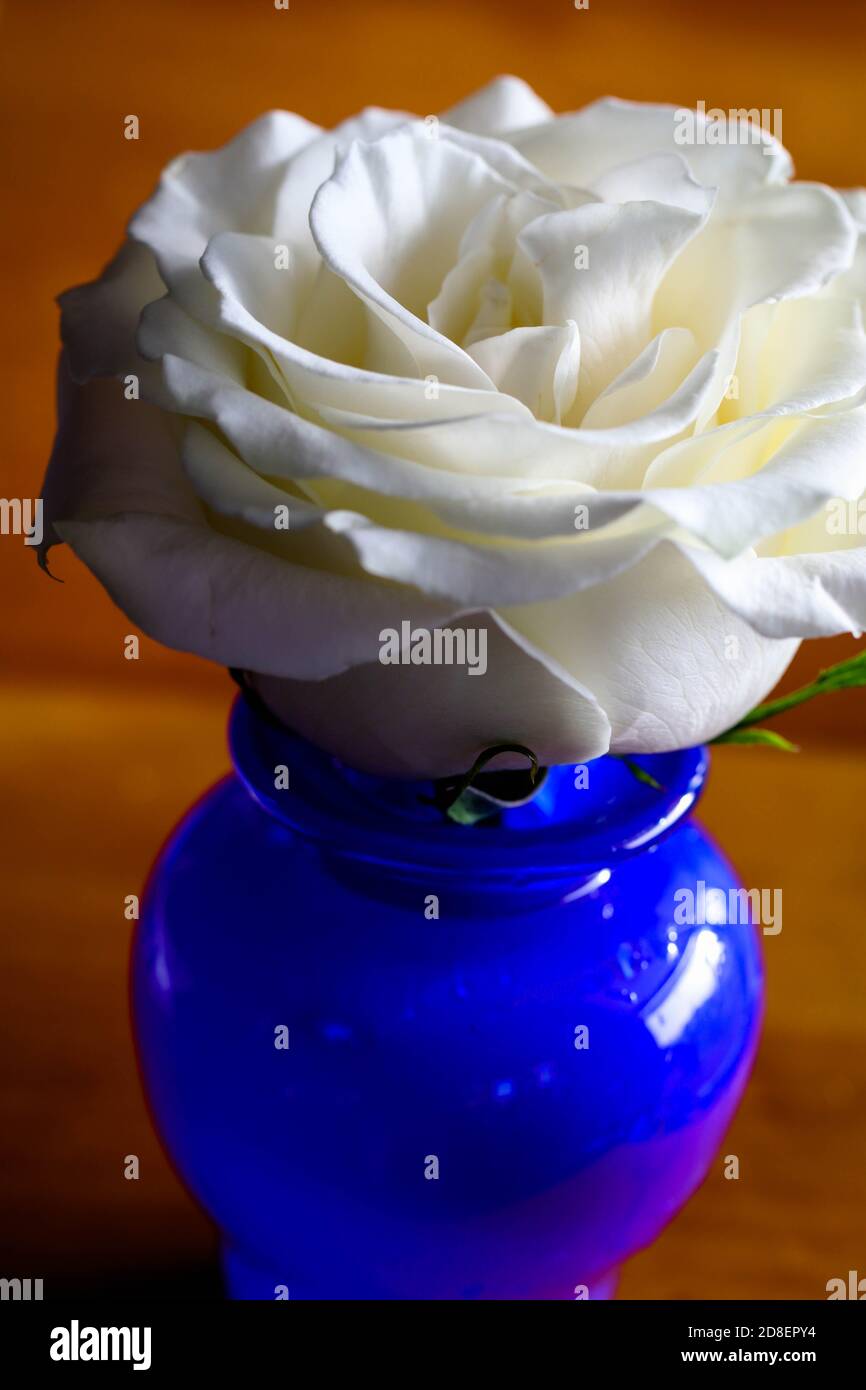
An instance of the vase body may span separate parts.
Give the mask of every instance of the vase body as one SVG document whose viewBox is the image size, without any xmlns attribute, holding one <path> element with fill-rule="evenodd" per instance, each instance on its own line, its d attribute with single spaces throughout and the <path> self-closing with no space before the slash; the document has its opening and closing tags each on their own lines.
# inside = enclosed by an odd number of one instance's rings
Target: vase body
<svg viewBox="0 0 866 1390">
<path fill-rule="evenodd" d="M 269 727 L 241 701 L 233 714 L 232 743 L 237 772 L 209 792 L 174 832 L 152 871 L 133 948 L 132 993 L 138 1057 L 153 1118 L 179 1175 L 219 1226 L 229 1293 L 248 1299 L 567 1299 L 611 1296 L 618 1265 L 657 1234 L 704 1178 L 743 1090 L 758 1038 L 762 992 L 758 936 L 749 923 L 678 922 L 677 890 L 737 887 L 733 872 L 689 814 L 707 770 L 702 749 L 647 759 L 664 792 L 642 785 L 617 759 L 600 759 L 576 777 L 574 768 L 554 768 L 537 800 L 489 826 L 448 826 L 409 783 L 386 783 L 351 772 L 309 745 Z"/>
</svg>

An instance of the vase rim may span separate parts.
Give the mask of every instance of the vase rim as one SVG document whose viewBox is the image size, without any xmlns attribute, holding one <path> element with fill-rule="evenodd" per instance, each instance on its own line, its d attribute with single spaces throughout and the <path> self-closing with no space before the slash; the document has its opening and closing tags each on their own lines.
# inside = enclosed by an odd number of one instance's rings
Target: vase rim
<svg viewBox="0 0 866 1390">
<path fill-rule="evenodd" d="M 638 780 L 621 759 L 607 755 L 585 764 L 554 766 L 537 796 L 527 804 L 506 809 L 496 821 L 467 826 L 452 824 L 432 805 L 434 783 L 376 776 L 361 772 L 256 711 L 242 694 L 231 709 L 228 733 L 231 756 L 239 779 L 263 810 L 297 833 L 347 858 L 402 870 L 432 870 L 459 875 L 512 876 L 520 870 L 570 878 L 576 870 L 590 873 L 653 846 L 689 814 L 701 793 L 709 767 L 709 750 L 700 746 L 634 759 L 659 784 L 658 789 Z M 579 769 L 585 769 L 586 785 L 577 786 Z"/>
</svg>

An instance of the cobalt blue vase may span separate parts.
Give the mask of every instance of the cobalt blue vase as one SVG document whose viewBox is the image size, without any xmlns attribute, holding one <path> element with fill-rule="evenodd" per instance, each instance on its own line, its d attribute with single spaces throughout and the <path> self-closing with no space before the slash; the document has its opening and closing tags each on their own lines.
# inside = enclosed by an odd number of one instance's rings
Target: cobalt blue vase
<svg viewBox="0 0 866 1390">
<path fill-rule="evenodd" d="M 702 883 L 727 891 L 738 886 L 731 869 L 690 814 L 707 775 L 707 751 L 699 748 L 639 760 L 661 788 L 640 781 L 615 757 L 552 770 L 535 800 L 478 826 L 454 826 L 429 803 L 430 786 L 363 775 L 269 722 L 239 698 L 229 727 L 235 773 L 212 789 L 176 829 L 152 871 L 132 956 L 133 1009 L 141 1071 L 155 1122 L 179 1174 L 220 1229 L 228 1293 L 238 1299 L 553 1300 L 612 1296 L 620 1263 L 655 1238 L 707 1174 L 746 1082 L 760 1030 L 762 979 L 758 939 L 750 925 L 675 925 L 675 892 Z"/>
</svg>

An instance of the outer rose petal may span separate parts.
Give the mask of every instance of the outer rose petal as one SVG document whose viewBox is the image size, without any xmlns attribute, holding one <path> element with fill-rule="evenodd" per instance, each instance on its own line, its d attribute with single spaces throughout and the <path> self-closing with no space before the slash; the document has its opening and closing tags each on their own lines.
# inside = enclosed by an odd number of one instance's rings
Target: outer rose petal
<svg viewBox="0 0 866 1390">
<path fill-rule="evenodd" d="M 218 151 L 182 155 L 167 167 L 153 196 L 136 212 L 129 225 L 130 238 L 151 248 L 163 279 L 186 308 L 206 312 L 209 299 L 208 287 L 198 272 L 198 260 L 211 236 L 225 228 L 266 234 L 273 229 L 276 198 L 286 166 L 293 155 L 317 136 L 319 128 L 291 113 L 273 110 L 252 123 Z"/>
<path fill-rule="evenodd" d="M 117 382 L 97 381 L 78 388 L 61 370 L 61 425 L 45 488 L 46 532 L 42 555 L 59 539 L 67 541 L 132 621 L 158 641 L 227 665 L 315 680 L 370 659 L 382 629 L 408 619 L 420 625 L 447 621 L 456 606 L 427 598 L 416 590 L 378 584 L 367 577 L 332 573 L 290 561 L 212 529 L 181 468 L 170 418 L 141 401 L 125 402 Z"/>
<path fill-rule="evenodd" d="M 119 607 L 147 634 L 168 646 L 204 657 L 220 664 L 316 681 L 369 659 L 383 627 L 398 627 L 405 618 L 420 626 L 447 623 L 452 609 L 418 595 L 294 564 L 214 530 L 204 522 L 181 521 L 154 514 L 127 514 L 94 520 L 55 520 L 55 529 L 97 577 Z"/>
<path fill-rule="evenodd" d="M 646 753 L 668 751 L 706 741 L 734 724 L 770 691 L 794 657 L 799 641 L 763 638 L 722 603 L 674 546 L 664 541 L 637 566 L 605 584 L 558 603 L 510 609 L 503 616 L 539 650 L 549 653 L 591 690 L 612 721 L 611 751 Z"/>
<path fill-rule="evenodd" d="M 95 380 L 82 387 L 74 384 L 65 357 L 61 357 L 58 372 L 58 430 L 43 487 L 46 527 L 40 558 L 43 562 L 48 550 L 60 539 L 54 524 L 68 518 L 93 519 L 130 511 L 146 512 L 191 521 L 201 516 L 201 507 L 179 466 L 177 448 L 178 429 L 176 420 L 142 400 L 126 400 L 118 383 L 107 379 Z"/>
<path fill-rule="evenodd" d="M 850 633 L 858 638 L 866 628 L 866 546 L 847 545 L 839 549 L 803 554 L 772 556 L 743 556 L 727 564 L 712 554 L 689 549 L 685 552 L 693 565 L 732 610 L 746 620 L 755 631 L 770 637 L 819 637 Z"/>
<path fill-rule="evenodd" d="M 222 663 L 290 679 L 257 678 L 272 707 L 298 730 L 349 761 L 386 775 L 433 777 L 464 771 L 484 747 L 499 741 L 527 742 L 548 762 L 589 760 L 607 750 L 610 724 L 593 697 L 549 659 L 525 651 L 490 614 L 466 620 L 489 629 L 487 674 L 471 678 L 465 668 L 384 666 L 370 657 L 378 652 L 380 631 L 408 620 L 415 625 L 450 625 L 454 605 L 438 603 L 410 589 L 310 570 L 211 529 L 177 462 L 176 442 L 164 414 L 141 402 L 126 402 L 115 382 L 99 381 L 79 388 L 61 371 L 61 427 L 45 494 L 50 528 L 46 548 L 60 539 L 67 541 L 129 617 L 157 641 Z M 355 668 L 326 680 L 348 664 Z M 430 720 L 431 703 L 440 713 Z"/>
<path fill-rule="evenodd" d="M 143 305 L 162 296 L 165 288 L 159 275 L 153 255 L 146 247 L 127 240 L 95 281 L 66 291 L 58 297 L 61 313 L 62 334 L 71 372 L 75 380 L 83 381 L 95 376 L 120 375 L 141 370 L 135 339 L 138 318 Z"/>
<path fill-rule="evenodd" d="M 533 749 L 543 765 L 587 761 L 608 751 L 609 720 L 591 694 L 546 657 L 525 648 L 492 614 L 478 613 L 450 625 L 487 628 L 487 674 L 475 676 L 460 667 L 366 664 L 333 679 L 313 684 L 256 677 L 254 684 L 273 711 L 293 729 L 353 765 L 383 775 L 422 778 L 443 776 L 466 771 L 483 749 L 500 742 L 520 742 Z M 523 766 L 523 759 L 503 757 L 500 766 Z"/>
</svg>

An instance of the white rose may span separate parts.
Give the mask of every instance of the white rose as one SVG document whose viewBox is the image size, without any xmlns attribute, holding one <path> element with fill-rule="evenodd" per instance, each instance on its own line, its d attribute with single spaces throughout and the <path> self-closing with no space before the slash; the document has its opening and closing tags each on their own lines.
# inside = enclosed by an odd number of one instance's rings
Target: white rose
<svg viewBox="0 0 866 1390">
<path fill-rule="evenodd" d="M 257 686 L 288 723 L 330 750 L 377 772 L 424 776 L 462 772 L 487 745 L 517 740 L 547 764 L 686 747 L 729 728 L 775 684 L 802 638 L 859 630 L 866 622 L 866 553 L 859 534 L 833 535 L 827 506 L 866 491 L 864 202 L 813 183 L 792 183 L 790 158 L 772 137 L 713 145 L 697 119 L 695 144 L 679 145 L 675 108 L 606 100 L 558 118 L 521 82 L 506 77 L 436 120 L 372 109 L 328 133 L 285 111 L 266 114 L 220 151 L 178 158 L 130 223 L 128 240 L 99 280 L 64 294 L 60 430 L 46 485 L 49 540 L 66 539 L 137 625 L 164 643 L 255 673 Z M 407 622 L 416 630 L 461 625 L 488 630 L 487 674 L 474 680 L 466 666 L 382 665 L 381 633 Z M 274 524 L 288 505 L 289 531 Z"/>
</svg>

